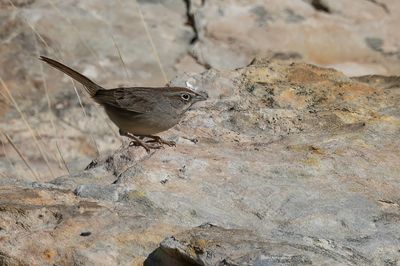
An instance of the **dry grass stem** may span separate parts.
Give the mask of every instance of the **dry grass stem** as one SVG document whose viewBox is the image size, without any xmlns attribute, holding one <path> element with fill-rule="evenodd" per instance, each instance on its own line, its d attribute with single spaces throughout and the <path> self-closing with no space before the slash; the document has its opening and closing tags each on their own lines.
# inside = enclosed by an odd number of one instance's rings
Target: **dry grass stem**
<svg viewBox="0 0 400 266">
<path fill-rule="evenodd" d="M 10 165 L 13 165 L 6 151 L 5 145 L 3 141 L 1 139 L 0 142 L 2 143 L 3 151 L 4 155 L 6 159 Z"/>
<path fill-rule="evenodd" d="M 130 75 L 127 69 L 126 65 L 124 61 L 120 50 L 119 47 L 116 42 L 114 37 L 112 33 L 110 33 L 113 43 L 116 49 L 120 60 L 125 72 L 126 78 L 129 83 L 130 79 Z"/>
<path fill-rule="evenodd" d="M 77 27 L 65 16 L 62 13 L 52 0 L 48 0 L 48 1 L 54 10 L 55 9 L 60 16 L 70 25 L 77 34 L 81 43 L 85 46 L 96 59 L 99 63 L 100 62 L 100 58 L 96 52 L 92 49 L 82 37 L 82 35 Z M 81 99 L 74 83 L 73 81 L 73 86 L 79 102 L 84 114 L 84 115 L 87 120 L 87 115 L 82 103 Z M 90 132 L 89 134 L 91 139 L 95 146 L 97 155 L 99 155 L 99 149 L 94 137 Z M 120 59 L 122 60 L 126 73 L 128 73 L 123 59 L 117 44 L 116 43 L 113 38 L 114 44 L 115 45 L 117 49 L 118 54 L 120 55 Z M 107 120 L 108 119 L 105 119 L 106 123 L 110 128 L 112 130 L 113 134 L 116 134 L 112 128 Z M 103 66 L 99 64 L 100 67 L 105 71 L 104 67 Z"/>
<path fill-rule="evenodd" d="M 158 51 L 154 43 L 150 33 L 146 22 L 139 3 L 138 4 L 137 0 L 134 0 L 136 5 L 137 10 L 144 28 L 146 33 L 146 35 L 150 43 L 152 48 L 153 54 L 158 64 L 163 77 L 166 84 L 168 83 L 168 78 L 165 72 L 163 67 L 159 56 Z"/>
<path fill-rule="evenodd" d="M 8 179 L 8 178 L 4 173 L 0 172 L 0 176 L 6 179 Z"/>
<path fill-rule="evenodd" d="M 0 82 L 2 86 L 5 90 L 8 96 L 11 100 L 14 106 L 20 115 L 21 118 L 25 124 L 34 140 L 35 145 L 39 151 L 43 159 L 44 160 L 49 171 L 52 176 L 55 177 L 55 176 L 50 166 L 48 159 L 43 150 L 33 130 L 25 116 L 20 108 L 18 104 L 12 95 L 10 91 L 2 78 L 0 76 Z"/>
<path fill-rule="evenodd" d="M 48 49 L 49 50 L 50 48 L 46 41 L 44 39 L 28 21 L 25 17 L 21 16 L 24 22 L 30 27 L 34 34 L 38 36 L 39 40 L 45 45 L 46 49 Z M 18 9 L 11 0 L 8 0 L 8 1 L 16 12 L 18 12 Z"/>
<path fill-rule="evenodd" d="M 76 87 L 74 80 L 71 77 L 71 79 L 73 86 L 75 92 L 78 98 L 79 103 L 83 111 L 84 116 L 87 122 L 88 118 L 85 108 L 84 110 L 84 107 L 82 101 Z M 95 139 L 91 133 L 89 133 L 91 139 L 96 149 L 96 153 L 98 157 L 99 155 L 99 151 L 98 146 L 95 140 Z"/>
<path fill-rule="evenodd" d="M 13 148 L 24 163 L 25 165 L 29 170 L 31 174 L 34 179 L 34 180 L 39 181 L 39 178 L 35 171 L 31 168 L 29 161 L 25 158 L 16 146 L 11 139 L 6 133 L 1 131 L 9 143 Z"/>
<path fill-rule="evenodd" d="M 57 132 L 53 118 L 53 115 L 51 109 L 51 101 L 45 76 L 44 72 L 43 65 L 42 63 L 38 63 L 40 64 L 40 68 L 41 76 L 46 97 L 47 101 L 49 115 L 49 119 L 53 129 L 56 143 L 56 147 L 58 145 L 58 141 L 59 137 L 57 133 Z M 60 168 L 62 169 L 63 165 L 61 160 L 63 160 L 63 156 L 60 151 L 61 150 L 57 149 L 59 154 L 59 158 L 58 156 L 54 156 L 56 157 Z M 39 50 L 37 42 L 35 38 L 35 45 L 37 53 L 37 57 L 39 57 Z M 68 171 L 67 167 L 66 170 Z"/>
<path fill-rule="evenodd" d="M 47 100 L 49 109 L 50 121 L 52 125 L 53 129 L 55 133 L 57 150 L 58 150 L 60 158 L 57 155 L 56 157 L 58 161 L 60 169 L 64 165 L 66 165 L 63 156 L 60 151 L 58 147 L 57 138 L 58 137 L 54 122 L 52 118 L 51 107 L 51 103 L 48 91 L 47 83 L 45 79 L 44 73 L 43 66 L 44 65 L 40 64 L 40 68 L 42 79 L 43 84 L 45 89 L 45 93 Z M 44 46 L 45 46 L 46 50 L 50 50 L 50 47 L 43 37 L 41 35 L 35 28 L 25 17 L 21 15 L 22 19 L 28 26 L 37 37 Z M 37 40 L 35 37 L 35 41 L 36 53 L 34 57 L 37 58 L 40 56 L 38 47 Z M 18 12 L 18 9 L 11 0 L 9 0 L 9 4 L 10 3 L 14 9 L 14 10 Z M 54 49 L 55 51 L 60 54 L 60 53 L 55 47 Z M 50 167 L 50 171 L 53 176 L 54 176 L 51 169 Z M 61 159 L 65 163 L 63 164 L 62 165 Z M 69 173 L 67 166 L 66 168 Z"/>
<path fill-rule="evenodd" d="M 68 173 L 69 176 L 71 174 L 66 162 L 63 156 L 62 155 L 58 142 L 56 140 L 56 145 L 58 152 L 59 153 L 64 166 Z"/>
<path fill-rule="evenodd" d="M 83 38 L 79 30 L 72 22 L 72 21 L 65 16 L 63 14 L 53 1 L 54 0 L 48 0 L 48 1 L 54 10 L 68 23 L 78 36 L 78 37 L 81 42 L 92 55 L 97 61 L 98 62 L 100 62 L 100 58 L 98 54 L 96 53 L 94 49 L 91 48 Z M 103 70 L 104 71 L 105 71 L 104 67 L 100 64 L 98 64 Z"/>
<path fill-rule="evenodd" d="M 12 162 L 10 158 L 7 153 L 4 141 L 0 140 L 1 144 L 2 142 L 3 152 L 5 157 L 8 163 L 13 169 L 16 174 L 18 172 L 15 166 Z M 2 132 L 1 129 L 0 132 Z"/>
<path fill-rule="evenodd" d="M 5 104 L 9 106 L 10 104 L 10 100 L 3 90 L 0 88 L 0 95 L 4 100 L 4 104 Z"/>
</svg>

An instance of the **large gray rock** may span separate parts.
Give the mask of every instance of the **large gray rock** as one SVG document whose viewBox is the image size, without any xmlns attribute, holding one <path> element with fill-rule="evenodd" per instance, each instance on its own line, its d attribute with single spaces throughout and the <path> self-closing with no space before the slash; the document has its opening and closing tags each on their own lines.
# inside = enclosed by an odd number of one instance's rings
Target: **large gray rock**
<svg viewBox="0 0 400 266">
<path fill-rule="evenodd" d="M 110 153 L 104 152 L 82 171 L 45 182 L 13 181 L 4 177 L 0 190 L 0 236 L 2 240 L 0 251 L 5 261 L 18 261 L 32 265 L 55 264 L 78 264 L 82 265 L 115 264 L 152 265 L 174 263 L 249 265 L 327 264 L 332 265 L 395 265 L 399 263 L 399 181 L 400 85 L 397 77 L 371 76 L 350 78 L 337 71 L 301 63 L 290 64 L 260 59 L 247 67 L 232 71 L 209 70 L 200 75 L 182 75 L 173 80 L 171 84 L 185 84 L 207 91 L 210 100 L 196 106 L 179 125 L 163 134 L 165 138 L 175 140 L 178 146 L 146 153 L 141 147 L 128 147 L 127 143 Z M 196 227 L 207 222 L 218 226 Z"/>
<path fill-rule="evenodd" d="M 281 235 L 271 238 L 266 239 L 256 235 L 252 232 L 247 230 L 233 229 L 226 229 L 209 224 L 205 224 L 182 233 L 177 236 L 168 237 L 161 242 L 160 247 L 151 254 L 145 262 L 145 265 L 175 265 L 179 266 L 188 265 L 252 265 L 256 266 L 269 265 L 322 265 L 326 264 L 333 265 L 370 265 L 371 261 L 361 254 L 350 248 L 341 246 L 333 241 L 323 239 L 311 238 L 299 235 L 293 237 L 289 242 Z"/>
<path fill-rule="evenodd" d="M 321 65 L 334 67 L 350 75 L 381 74 L 397 74 L 400 69 L 400 48 L 399 44 L 400 36 L 396 30 L 400 22 L 399 12 L 400 6 L 398 1 L 340 0 L 306 0 L 302 1 L 282 0 L 265 1 L 261 0 L 239 1 L 192 1 L 193 7 L 191 11 L 198 36 L 198 41 L 195 45 L 193 52 L 198 61 L 215 68 L 229 69 L 233 67 L 241 67 L 248 64 L 255 55 L 270 55 L 278 58 L 295 60 L 300 58 L 305 61 Z"/>
</svg>

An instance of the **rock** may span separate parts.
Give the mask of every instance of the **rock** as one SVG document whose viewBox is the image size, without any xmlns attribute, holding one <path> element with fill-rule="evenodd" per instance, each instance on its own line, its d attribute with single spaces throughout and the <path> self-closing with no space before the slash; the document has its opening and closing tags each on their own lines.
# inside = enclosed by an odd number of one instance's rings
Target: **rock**
<svg viewBox="0 0 400 266">
<path fill-rule="evenodd" d="M 313 1 L 309 0 L 301 1 L 280 0 L 272 1 L 253 0 L 251 1 L 202 1 L 202 5 L 195 4 L 191 11 L 198 38 L 192 53 L 202 64 L 221 69 L 230 69 L 234 67 L 242 67 L 248 64 L 255 55 L 296 54 L 300 55 L 302 60 L 320 65 L 333 67 L 353 76 L 371 74 L 395 74 L 399 72 L 400 64 L 398 34 L 393 34 L 399 22 L 398 12 L 400 5 L 392 1 L 380 1 L 358 0 L 354 1 L 336 0 Z M 374 23 L 380 20 L 380 24 Z M 200 1 L 190 1 L 196 3 Z"/>
<path fill-rule="evenodd" d="M 0 178 L 0 258 L 8 264 L 17 263 L 33 265 L 54 264 L 74 264 L 93 265 L 104 264 L 163 265 L 217 265 L 276 265 L 299 264 L 394 265 L 400 261 L 399 250 L 399 174 L 400 88 L 399 77 L 375 75 L 351 78 L 336 70 L 303 63 L 293 63 L 260 58 L 242 69 L 218 71 L 212 68 L 201 74 L 184 74 L 173 79 L 170 84 L 189 84 L 193 89 L 206 90 L 210 99 L 194 107 L 179 125 L 164 133 L 163 137 L 176 141 L 178 146 L 146 153 L 141 147 L 129 147 L 127 142 L 110 152 L 87 161 L 86 169 L 66 175 L 33 181 L 29 175 L 22 175 L 13 182 L 12 175 Z M 50 125 L 39 113 L 37 124 L 42 130 Z M 64 117 L 80 108 L 66 105 Z M 97 112 L 95 108 L 88 108 L 88 117 Z M 13 147 L 7 146 L 9 155 Z"/>
<path fill-rule="evenodd" d="M 149 256 L 144 265 L 312 265 L 333 264 L 356 265 L 371 264 L 371 261 L 361 255 L 356 251 L 339 245 L 331 241 L 324 239 L 316 239 L 298 238 L 296 242 L 287 242 L 282 239 L 263 239 L 252 232 L 247 230 L 233 229 L 226 229 L 216 226 L 201 226 L 171 237 L 165 239 L 161 242 L 160 247 Z M 334 250 L 330 249 L 334 246 Z"/>
<path fill-rule="evenodd" d="M 113 201 L 117 201 L 118 199 L 118 193 L 115 188 L 116 187 L 110 186 L 103 186 L 88 184 L 84 184 L 86 185 L 81 185 L 76 188 L 75 193 L 78 197 L 87 198 L 92 198 L 100 200 Z"/>
<path fill-rule="evenodd" d="M 53 189 L 32 189 L 13 187 L 1 187 L 2 200 L 0 207 L 1 216 L 0 221 L 0 236 L 2 240 L 1 251 L 3 265 L 34 265 L 54 263 L 59 264 L 101 265 L 120 263 L 125 264 L 133 261 L 136 256 L 146 257 L 147 253 L 143 253 L 146 241 L 159 241 L 159 237 L 155 239 L 150 233 L 145 241 L 139 240 L 142 234 L 146 239 L 146 228 L 151 228 L 151 221 L 156 217 L 146 211 L 146 216 L 138 213 L 135 209 L 113 206 L 90 199 L 75 197 L 72 192 Z M 133 233 L 137 229 L 140 234 Z M 131 249 L 136 250 L 134 255 Z M 120 245 L 118 249 L 115 244 Z"/>
</svg>

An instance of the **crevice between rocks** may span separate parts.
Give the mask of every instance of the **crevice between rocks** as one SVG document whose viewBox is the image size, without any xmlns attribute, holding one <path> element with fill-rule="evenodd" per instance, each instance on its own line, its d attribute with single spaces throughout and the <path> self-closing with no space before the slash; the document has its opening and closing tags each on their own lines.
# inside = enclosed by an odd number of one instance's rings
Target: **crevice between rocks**
<svg viewBox="0 0 400 266">
<path fill-rule="evenodd" d="M 195 61 L 198 64 L 204 67 L 204 68 L 208 70 L 209 69 L 211 69 L 211 65 L 203 61 L 197 56 L 192 53 L 194 52 L 189 52 L 188 55 L 192 57 Z"/>
<path fill-rule="evenodd" d="M 320 0 L 312 0 L 310 4 L 312 5 L 315 10 L 322 12 L 329 13 L 330 15 L 331 11 L 328 5 L 322 1 Z"/>
<path fill-rule="evenodd" d="M 196 22 L 194 13 L 191 12 L 192 2 L 191 0 L 183 0 L 185 4 L 186 8 L 186 14 L 187 20 L 185 24 L 186 25 L 191 27 L 194 33 L 194 37 L 190 40 L 190 45 L 195 45 L 199 40 L 199 34 L 196 26 Z M 192 52 L 189 52 L 188 55 L 193 58 L 196 62 L 198 64 L 202 66 L 206 69 L 210 69 L 211 67 L 210 65 L 204 62 L 196 55 Z M 205 0 L 201 0 L 201 6 L 205 6 Z"/>
<path fill-rule="evenodd" d="M 333 12 L 332 11 L 327 3 L 326 4 L 324 0 L 305 0 L 317 11 L 327 13 L 329 14 Z M 376 0 L 364 0 L 376 5 L 381 8 L 386 12 L 384 13 L 390 14 L 390 11 L 387 5 Z"/>
<path fill-rule="evenodd" d="M 195 23 L 195 18 L 193 13 L 191 13 L 191 1 L 189 0 L 183 0 L 185 4 L 186 8 L 186 14 L 187 20 L 185 24 L 191 27 L 194 33 L 194 36 L 189 43 L 193 45 L 198 39 L 198 32 Z M 204 0 L 202 1 L 202 5 L 204 4 Z"/>
<path fill-rule="evenodd" d="M 380 7 L 388 14 L 390 14 L 390 11 L 388 7 L 385 3 L 378 2 L 377 0 L 365 0 L 372 3 Z"/>
</svg>

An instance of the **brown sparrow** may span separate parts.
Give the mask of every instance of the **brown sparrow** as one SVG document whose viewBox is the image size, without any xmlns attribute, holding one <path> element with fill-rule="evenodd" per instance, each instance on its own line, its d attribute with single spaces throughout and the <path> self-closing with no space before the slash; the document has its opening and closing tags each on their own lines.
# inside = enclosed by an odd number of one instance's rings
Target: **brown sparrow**
<svg viewBox="0 0 400 266">
<path fill-rule="evenodd" d="M 39 58 L 53 67 L 63 72 L 83 85 L 91 97 L 98 103 L 103 106 L 110 119 L 117 125 L 121 136 L 126 136 L 134 140 L 130 145 L 141 145 L 148 153 L 151 148 L 156 149 L 160 148 L 163 144 L 174 146 L 174 142 L 164 140 L 154 134 L 167 130 L 177 124 L 181 119 L 186 111 L 196 102 L 206 100 L 206 97 L 187 88 L 179 87 L 133 87 L 109 89 L 105 89 L 88 78 L 63 64 L 47 57 L 42 56 Z M 151 138 L 146 142 L 143 141 L 144 137 Z"/>
</svg>

